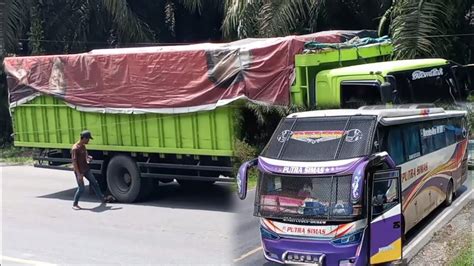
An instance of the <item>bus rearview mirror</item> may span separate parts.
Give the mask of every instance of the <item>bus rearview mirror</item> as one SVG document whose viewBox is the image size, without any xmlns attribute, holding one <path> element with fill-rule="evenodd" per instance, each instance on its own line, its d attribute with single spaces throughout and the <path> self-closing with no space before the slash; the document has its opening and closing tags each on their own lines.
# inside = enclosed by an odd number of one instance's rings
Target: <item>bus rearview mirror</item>
<svg viewBox="0 0 474 266">
<path fill-rule="evenodd" d="M 242 164 L 239 169 L 236 179 L 237 179 L 238 195 L 241 200 L 245 199 L 247 194 L 248 174 L 249 169 L 253 167 L 258 164 L 258 159 L 253 159 Z"/>
</svg>

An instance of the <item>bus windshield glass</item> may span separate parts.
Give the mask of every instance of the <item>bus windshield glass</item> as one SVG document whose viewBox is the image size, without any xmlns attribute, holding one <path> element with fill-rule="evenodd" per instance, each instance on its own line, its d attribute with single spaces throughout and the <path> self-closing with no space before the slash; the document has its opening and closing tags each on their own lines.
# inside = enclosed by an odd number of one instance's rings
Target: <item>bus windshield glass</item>
<svg viewBox="0 0 474 266">
<path fill-rule="evenodd" d="M 344 117 L 321 117 L 299 118 L 285 118 L 279 125 L 266 147 L 262 153 L 263 157 L 282 160 L 293 161 L 324 161 L 346 159 L 368 155 L 371 151 L 376 120 L 376 116 L 348 116 Z"/>
<path fill-rule="evenodd" d="M 356 213 L 360 210 L 354 210 L 353 206 L 350 200 L 351 184 L 352 175 L 338 176 L 310 177 L 273 175 L 264 173 L 261 176 L 255 204 L 256 215 L 269 218 L 296 218 L 326 220 L 344 220 L 356 218 Z"/>
</svg>

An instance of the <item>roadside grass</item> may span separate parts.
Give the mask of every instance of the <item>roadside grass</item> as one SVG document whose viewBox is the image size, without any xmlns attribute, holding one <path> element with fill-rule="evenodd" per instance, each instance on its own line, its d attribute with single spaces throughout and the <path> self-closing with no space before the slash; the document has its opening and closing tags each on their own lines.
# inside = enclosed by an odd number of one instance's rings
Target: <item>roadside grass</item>
<svg viewBox="0 0 474 266">
<path fill-rule="evenodd" d="M 455 258 L 451 261 L 450 265 L 457 266 L 469 266 L 473 265 L 474 259 L 473 252 L 474 254 L 473 246 L 474 248 L 474 240 L 473 240 L 468 244 L 467 244 Z"/>
<path fill-rule="evenodd" d="M 0 149 L 0 162 L 5 163 L 26 164 L 32 164 L 33 162 L 33 158 L 32 160 L 34 150 L 32 149 L 26 148 L 22 148 L 11 146 L 7 147 L 5 147 Z"/>
<path fill-rule="evenodd" d="M 252 189 L 256 188 L 258 177 L 258 172 L 256 171 L 250 171 L 249 174 L 248 179 L 248 183 L 247 187 L 248 189 Z"/>
</svg>

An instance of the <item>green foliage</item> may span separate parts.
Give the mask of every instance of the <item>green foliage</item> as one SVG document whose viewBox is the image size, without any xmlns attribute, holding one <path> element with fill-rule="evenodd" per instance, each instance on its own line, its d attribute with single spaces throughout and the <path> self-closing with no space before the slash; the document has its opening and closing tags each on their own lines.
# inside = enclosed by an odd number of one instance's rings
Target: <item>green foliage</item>
<svg viewBox="0 0 474 266">
<path fill-rule="evenodd" d="M 236 138 L 234 145 L 234 154 L 236 162 L 239 165 L 256 157 L 257 155 L 257 148 L 253 147 L 244 141 L 237 139 Z"/>
<path fill-rule="evenodd" d="M 226 16 L 223 23 L 223 27 L 224 35 L 229 38 L 264 37 L 283 36 L 298 32 L 307 32 L 306 28 L 316 23 L 324 4 L 325 0 L 304 0 L 284 1 L 282 0 L 268 1 L 227 0 L 226 3 Z"/>
<path fill-rule="evenodd" d="M 12 0 L 6 4 L 7 18 L 5 21 L 5 27 L 4 31 L 5 37 L 5 48 L 7 51 L 11 51 L 15 50 L 18 42 L 16 41 L 19 39 L 26 28 L 29 20 L 29 10 L 28 8 L 30 4 L 28 0 Z"/>
<path fill-rule="evenodd" d="M 447 34 L 452 25 L 452 21 L 449 14 L 446 11 L 449 5 L 449 1 L 441 0 L 426 1 L 422 0 L 404 0 L 400 1 L 396 1 L 392 15 L 393 18 L 391 26 L 391 30 L 394 40 L 395 58 L 439 57 L 444 57 L 446 50 L 445 46 L 439 44 L 447 42 L 447 38 L 431 38 L 430 35 L 442 35 Z"/>
<path fill-rule="evenodd" d="M 41 12 L 41 8 L 39 3 L 34 3 L 30 9 L 30 18 L 31 20 L 30 29 L 28 33 L 29 37 L 29 41 L 32 55 L 39 55 L 44 54 L 45 50 L 43 48 L 42 42 L 41 42 L 44 38 L 43 22 L 43 18 Z"/>
<path fill-rule="evenodd" d="M 467 108 L 468 114 L 468 121 L 470 132 L 471 137 L 474 136 L 474 99 L 474 95 L 470 95 L 467 99 L 467 100 L 469 103 Z"/>
<path fill-rule="evenodd" d="M 467 243 L 467 244 L 455 258 L 451 261 L 450 265 L 457 266 L 469 266 L 473 265 L 474 257 L 474 252 L 473 248 L 474 244 L 474 240 Z"/>
<path fill-rule="evenodd" d="M 389 6 L 390 0 L 296 0 L 289 1 L 279 0 L 268 1 L 261 0 L 226 0 L 225 7 L 226 12 L 223 24 L 223 32 L 225 37 L 232 39 L 236 38 L 255 37 L 269 37 L 309 33 L 329 29 L 358 29 L 375 28 L 377 24 L 376 18 L 382 15 Z M 346 14 L 343 16 L 339 15 L 342 13 Z"/>
<path fill-rule="evenodd" d="M 234 146 L 234 159 L 235 157 L 234 166 L 234 173 L 238 173 L 237 172 L 241 164 L 245 162 L 255 158 L 258 156 L 258 152 L 256 148 L 250 145 L 244 141 L 236 139 Z M 255 187 L 257 182 L 258 172 L 256 168 L 251 168 L 248 173 L 248 181 L 247 186 L 249 190 Z"/>
<path fill-rule="evenodd" d="M 127 41 L 151 41 L 155 39 L 153 32 L 150 28 L 148 24 L 141 20 L 134 14 L 126 0 L 103 0 L 103 6 L 107 13 L 111 17 L 114 22 L 116 26 L 117 31 L 122 40 Z"/>
<path fill-rule="evenodd" d="M 472 37 L 467 37 L 461 40 L 457 37 L 444 36 L 444 35 L 468 33 L 472 31 L 472 26 L 469 26 L 469 20 L 467 16 L 471 7 L 468 0 L 455 0 L 451 1 L 439 0 L 402 0 L 395 1 L 391 9 L 389 9 L 384 17 L 380 22 L 379 31 L 382 32 L 388 16 L 391 16 L 390 33 L 393 39 L 394 47 L 394 59 L 426 58 L 439 57 L 465 60 L 470 58 L 465 58 L 469 48 L 468 43 L 472 41 Z M 460 46 L 459 43 L 465 43 Z"/>
<path fill-rule="evenodd" d="M 34 151 L 33 149 L 24 148 L 20 148 L 11 146 L 5 146 L 7 147 L 2 147 L 0 150 L 0 162 L 15 163 L 22 163 L 20 164 L 32 163 L 32 159 Z"/>
</svg>

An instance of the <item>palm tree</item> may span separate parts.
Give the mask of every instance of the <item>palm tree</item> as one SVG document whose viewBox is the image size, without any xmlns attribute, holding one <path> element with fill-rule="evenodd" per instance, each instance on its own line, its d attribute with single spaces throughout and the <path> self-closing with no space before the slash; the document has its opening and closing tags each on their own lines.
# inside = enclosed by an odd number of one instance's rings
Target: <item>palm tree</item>
<svg viewBox="0 0 474 266">
<path fill-rule="evenodd" d="M 472 32 L 474 25 L 469 25 L 473 15 L 470 11 L 474 6 L 471 0 L 453 0 L 449 1 L 441 0 L 394 0 L 392 5 L 387 11 L 380 22 L 379 29 L 379 34 L 384 34 L 389 33 L 393 39 L 395 50 L 394 58 L 398 59 L 402 59 L 426 57 L 441 57 L 457 59 L 467 62 L 472 59 L 472 50 L 469 55 L 473 41 L 473 38 L 468 36 L 464 37 L 452 36 Z"/>
<path fill-rule="evenodd" d="M 217 0 L 174 0 L 152 1 L 102 0 L 10 0 L 8 7 L 6 29 L 6 51 L 24 54 L 34 53 L 32 54 L 67 52 L 77 52 L 99 47 L 99 48 L 121 45 L 145 44 L 157 42 L 194 42 L 212 39 L 221 39 L 220 28 L 222 21 L 224 6 L 222 2 Z M 17 49 L 19 40 L 27 46 L 21 52 Z M 205 9 L 213 11 L 204 14 Z"/>
<path fill-rule="evenodd" d="M 86 48 L 88 43 L 96 42 L 106 46 L 107 40 L 110 36 L 122 41 L 154 41 L 154 35 L 146 23 L 138 18 L 125 0 L 53 0 L 49 1 L 33 0 L 11 0 L 7 8 L 6 30 L 5 34 L 6 38 L 5 42 L 6 50 L 12 52 L 18 52 L 18 40 L 28 40 L 29 50 L 22 53 L 29 53 L 38 54 L 46 51 L 53 52 L 68 52 L 72 50 L 82 50 Z"/>
<path fill-rule="evenodd" d="M 368 29 L 375 28 L 378 23 L 378 18 L 383 15 L 385 11 L 390 5 L 390 0 L 279 0 L 225 0 L 225 6 L 226 14 L 223 25 L 223 33 L 228 38 L 262 37 L 281 36 L 296 33 L 300 34 L 329 29 Z"/>
</svg>

